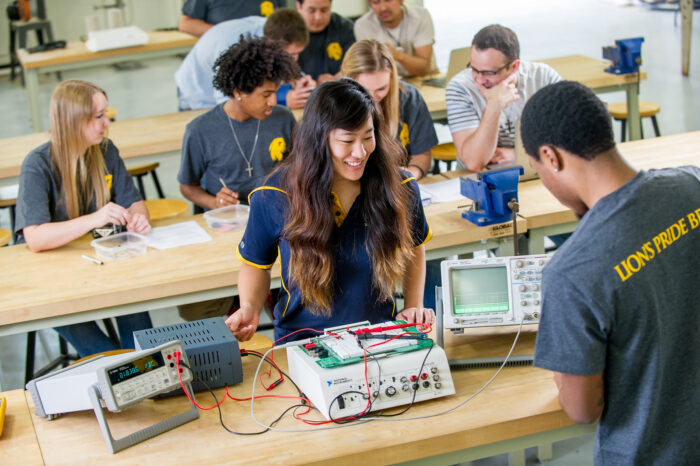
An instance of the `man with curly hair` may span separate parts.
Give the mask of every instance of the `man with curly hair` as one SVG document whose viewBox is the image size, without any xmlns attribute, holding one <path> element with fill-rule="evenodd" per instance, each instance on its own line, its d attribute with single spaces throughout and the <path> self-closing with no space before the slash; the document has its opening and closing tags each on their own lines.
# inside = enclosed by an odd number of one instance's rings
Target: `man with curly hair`
<svg viewBox="0 0 700 466">
<path fill-rule="evenodd" d="M 268 18 L 254 16 L 222 22 L 209 29 L 197 42 L 175 74 L 175 81 L 177 85 L 180 110 L 211 108 L 228 100 L 226 94 L 216 89 L 213 84 L 214 72 L 213 68 L 216 59 L 243 35 L 249 34 L 255 37 L 264 37 L 281 42 L 283 49 L 296 60 L 309 41 L 309 33 L 303 17 L 295 10 L 288 8 L 276 9 Z M 315 84 L 309 76 L 301 78 L 297 75 L 289 78 L 294 86 L 278 98 L 285 101 L 288 108 L 302 108 Z"/>
<path fill-rule="evenodd" d="M 187 125 L 183 142 L 181 162 L 178 178 L 182 194 L 196 205 L 195 211 L 208 210 L 241 203 L 248 204 L 248 193 L 261 184 L 274 167 L 284 159 L 291 148 L 291 135 L 296 122 L 290 110 L 276 104 L 276 93 L 281 83 L 293 80 L 299 73 L 299 68 L 294 59 L 278 43 L 267 38 L 245 36 L 221 55 L 213 66 L 215 73 L 213 84 L 228 100 L 199 116 Z M 188 321 L 226 314 L 234 302 L 232 297 L 179 306 L 180 315 Z"/>
</svg>

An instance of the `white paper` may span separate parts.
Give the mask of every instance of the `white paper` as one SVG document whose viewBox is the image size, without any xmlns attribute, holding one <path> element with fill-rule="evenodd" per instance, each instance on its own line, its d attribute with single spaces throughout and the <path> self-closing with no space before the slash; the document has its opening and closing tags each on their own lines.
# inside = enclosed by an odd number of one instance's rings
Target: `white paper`
<svg viewBox="0 0 700 466">
<path fill-rule="evenodd" d="M 429 198 L 431 203 L 440 203 L 449 202 L 462 199 L 466 199 L 460 192 L 460 178 L 455 178 L 444 181 L 424 185 L 420 185 L 421 194 L 421 198 L 425 203 L 425 198 Z"/>
<path fill-rule="evenodd" d="M 196 221 L 192 220 L 167 226 L 153 228 L 147 236 L 148 240 L 148 246 L 157 249 L 167 249 L 192 244 L 196 244 L 211 241 L 211 237 Z"/>
</svg>

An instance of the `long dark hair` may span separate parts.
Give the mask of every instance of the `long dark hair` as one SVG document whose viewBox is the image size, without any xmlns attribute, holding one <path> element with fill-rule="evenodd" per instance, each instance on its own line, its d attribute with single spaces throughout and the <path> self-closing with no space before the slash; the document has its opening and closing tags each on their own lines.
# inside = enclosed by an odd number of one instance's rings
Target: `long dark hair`
<svg viewBox="0 0 700 466">
<path fill-rule="evenodd" d="M 331 205 L 331 191 L 334 175 L 331 152 L 328 144 L 330 131 L 336 129 L 355 130 L 363 125 L 371 115 L 377 147 L 367 160 L 361 182 L 361 212 L 367 228 L 366 248 L 372 262 L 373 284 L 381 300 L 390 299 L 395 285 L 403 278 L 408 262 L 413 256 L 411 230 L 407 221 L 412 191 L 404 184 L 400 171 L 400 162 L 404 155 L 401 146 L 380 129 L 381 121 L 370 95 L 361 85 L 347 77 L 320 85 L 310 97 L 305 107 L 303 118 L 297 128 L 290 157 L 285 161 L 282 185 L 289 195 L 290 208 L 283 233 L 289 242 L 291 251 L 289 275 L 293 284 L 300 288 L 303 303 L 312 313 L 330 315 L 333 298 L 334 270 L 331 237 L 335 223 Z"/>
</svg>

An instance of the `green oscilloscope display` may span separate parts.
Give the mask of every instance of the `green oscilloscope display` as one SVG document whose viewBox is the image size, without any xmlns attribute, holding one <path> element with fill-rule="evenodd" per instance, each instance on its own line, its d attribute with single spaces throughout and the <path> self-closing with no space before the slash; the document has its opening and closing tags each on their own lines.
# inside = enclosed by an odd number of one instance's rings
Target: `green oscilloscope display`
<svg viewBox="0 0 700 466">
<path fill-rule="evenodd" d="M 508 284 L 507 271 L 505 265 L 496 267 L 485 267 L 456 269 L 450 270 L 450 280 L 452 299 L 453 313 L 461 315 L 468 314 L 503 313 L 509 311 Z"/>
</svg>

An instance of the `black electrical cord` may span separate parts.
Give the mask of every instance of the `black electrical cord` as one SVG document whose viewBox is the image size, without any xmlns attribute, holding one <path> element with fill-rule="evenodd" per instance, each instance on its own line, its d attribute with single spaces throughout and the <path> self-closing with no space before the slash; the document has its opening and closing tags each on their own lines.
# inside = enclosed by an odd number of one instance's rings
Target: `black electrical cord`
<svg viewBox="0 0 700 466">
<path fill-rule="evenodd" d="M 226 426 L 224 422 L 221 408 L 217 397 L 212 389 L 208 386 L 204 380 L 198 378 L 195 373 L 187 364 L 182 361 L 179 364 L 189 370 L 192 374 L 193 380 L 201 382 L 211 395 L 214 398 L 218 412 L 219 420 L 222 427 L 228 432 L 235 435 L 259 435 L 265 433 L 271 429 L 269 427 L 257 432 L 236 432 Z M 302 405 L 296 404 L 298 405 L 293 405 L 284 410 L 281 415 L 270 423 L 269 426 L 272 427 L 282 419 L 286 413 L 293 409 L 303 406 L 308 406 L 304 404 Z M 272 365 L 276 367 L 271 361 L 267 361 Z M 286 376 L 281 370 L 279 371 Z M 256 354 L 252 353 L 247 353 L 250 354 Z"/>
</svg>

